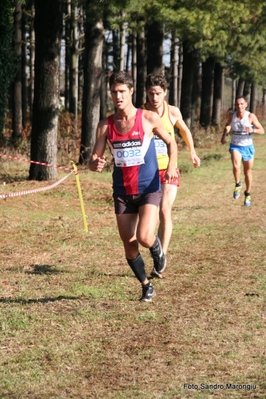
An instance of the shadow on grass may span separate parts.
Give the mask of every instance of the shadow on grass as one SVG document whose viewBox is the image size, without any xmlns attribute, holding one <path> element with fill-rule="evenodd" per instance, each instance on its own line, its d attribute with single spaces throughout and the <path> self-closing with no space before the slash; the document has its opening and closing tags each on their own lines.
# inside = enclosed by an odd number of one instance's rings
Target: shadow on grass
<svg viewBox="0 0 266 399">
<path fill-rule="evenodd" d="M 27 270 L 25 270 L 26 275 L 27 274 L 54 274 L 63 273 L 63 271 L 60 271 L 56 269 L 51 266 L 47 265 L 41 265 L 37 264 L 35 265 L 30 265 L 30 268 Z"/>
<path fill-rule="evenodd" d="M 81 299 L 81 296 L 58 296 L 58 297 L 51 298 L 53 297 L 34 299 L 30 299 L 14 298 L 15 299 L 9 298 L 0 298 L 0 303 L 7 303 L 5 304 L 13 303 L 17 303 L 25 305 L 27 304 L 36 303 L 44 303 L 60 301 L 65 300 L 76 300 Z M 82 299 L 87 299 L 84 297 L 82 297 Z"/>
</svg>

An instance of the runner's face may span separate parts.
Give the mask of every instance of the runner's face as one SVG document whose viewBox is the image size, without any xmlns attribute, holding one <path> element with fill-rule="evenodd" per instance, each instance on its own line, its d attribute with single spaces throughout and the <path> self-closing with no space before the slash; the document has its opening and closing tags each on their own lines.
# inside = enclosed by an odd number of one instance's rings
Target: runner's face
<svg viewBox="0 0 266 399">
<path fill-rule="evenodd" d="M 237 111 L 241 113 L 241 112 L 245 111 L 245 110 L 247 106 L 247 102 L 242 98 L 240 98 L 236 100 L 235 106 Z"/>
<path fill-rule="evenodd" d="M 152 86 L 147 90 L 147 94 L 150 105 L 155 109 L 157 109 L 162 106 L 164 100 L 166 95 L 167 91 L 162 88 L 159 86 Z"/>
<path fill-rule="evenodd" d="M 127 85 L 125 84 L 113 84 L 110 89 L 113 103 L 116 108 L 122 110 L 126 108 L 126 106 L 130 105 L 132 104 L 132 100 L 133 88 L 129 89 Z"/>
</svg>

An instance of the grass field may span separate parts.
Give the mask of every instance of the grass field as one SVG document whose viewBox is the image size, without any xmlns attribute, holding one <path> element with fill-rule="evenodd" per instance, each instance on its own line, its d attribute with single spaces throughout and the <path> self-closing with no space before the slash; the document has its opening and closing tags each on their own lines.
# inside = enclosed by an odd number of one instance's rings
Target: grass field
<svg viewBox="0 0 266 399">
<path fill-rule="evenodd" d="M 256 156 L 253 174 L 252 207 L 243 207 L 243 192 L 239 200 L 232 200 L 234 184 L 227 144 L 221 147 L 218 138 L 197 149 L 202 161 L 201 169 L 192 170 L 186 149 L 180 152 L 181 184 L 173 211 L 174 230 L 168 253 L 168 265 L 163 280 L 153 280 L 157 295 L 152 303 L 139 303 L 141 288 L 125 261 L 123 249 L 116 227 L 112 201 L 110 172 L 98 174 L 83 170 L 79 172 L 89 232 L 84 231 L 81 211 L 74 174 L 53 190 L 1 200 L 0 315 L 0 399 L 41 399 L 90 398 L 109 399 L 266 398 L 266 300 L 266 175 L 265 171 L 266 137 L 255 137 Z M 0 159 L 0 194 L 39 188 L 51 183 L 27 181 L 28 164 Z M 152 261 L 147 250 L 141 249 L 149 273 L 152 268 Z"/>
</svg>

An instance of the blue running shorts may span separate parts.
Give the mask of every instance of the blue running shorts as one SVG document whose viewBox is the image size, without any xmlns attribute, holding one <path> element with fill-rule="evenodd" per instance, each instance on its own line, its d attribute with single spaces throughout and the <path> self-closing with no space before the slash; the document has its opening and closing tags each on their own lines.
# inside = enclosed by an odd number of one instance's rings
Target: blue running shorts
<svg viewBox="0 0 266 399">
<path fill-rule="evenodd" d="M 255 152 L 254 145 L 242 146 L 238 146 L 234 144 L 230 144 L 229 150 L 230 154 L 234 149 L 234 151 L 238 151 L 241 155 L 243 160 L 246 161 L 247 161 L 251 160 L 254 156 Z"/>
</svg>

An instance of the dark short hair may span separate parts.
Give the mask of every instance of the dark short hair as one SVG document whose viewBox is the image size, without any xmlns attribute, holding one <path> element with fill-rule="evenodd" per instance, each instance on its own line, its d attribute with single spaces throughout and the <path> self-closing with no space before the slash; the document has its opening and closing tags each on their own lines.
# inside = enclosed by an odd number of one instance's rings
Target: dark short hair
<svg viewBox="0 0 266 399">
<path fill-rule="evenodd" d="M 164 74 L 158 73 L 152 73 L 147 76 L 145 85 L 147 90 L 152 86 L 159 86 L 164 90 L 168 89 L 168 85 L 167 81 L 163 75 Z"/>
<path fill-rule="evenodd" d="M 236 103 L 236 100 L 240 99 L 244 99 L 245 102 L 247 102 L 247 98 L 246 100 L 245 96 L 241 95 L 237 95 L 239 96 L 236 96 L 235 101 Z"/>
<path fill-rule="evenodd" d="M 129 89 L 133 88 L 133 80 L 131 76 L 127 73 L 123 71 L 118 71 L 120 72 L 115 72 L 110 76 L 109 81 L 109 87 L 111 88 L 112 85 L 119 84 L 126 84 Z"/>
</svg>

